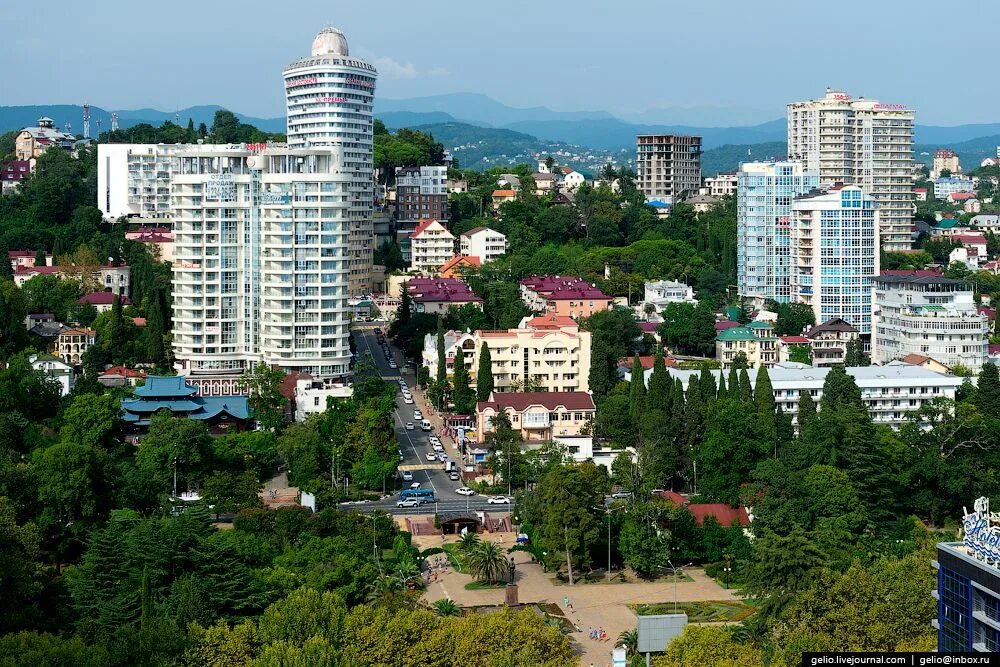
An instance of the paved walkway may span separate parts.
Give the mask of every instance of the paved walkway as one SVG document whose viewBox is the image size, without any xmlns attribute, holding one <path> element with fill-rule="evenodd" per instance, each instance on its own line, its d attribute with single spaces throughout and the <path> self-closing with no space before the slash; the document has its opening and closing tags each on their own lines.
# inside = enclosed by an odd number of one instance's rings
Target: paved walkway
<svg viewBox="0 0 1000 667">
<path fill-rule="evenodd" d="M 581 657 L 581 665 L 610 665 L 610 654 L 620 633 L 636 627 L 636 616 L 627 605 L 641 603 L 669 603 L 676 598 L 678 602 L 713 600 L 739 600 L 735 593 L 720 586 L 700 569 L 690 568 L 685 571 L 694 581 L 674 583 L 670 581 L 609 584 L 599 583 L 568 585 L 559 585 L 536 564 L 531 562 L 531 556 L 524 552 L 514 552 L 519 590 L 519 601 L 523 603 L 557 603 L 569 620 L 583 631 L 570 636 Z M 428 602 L 443 598 L 450 598 L 462 606 L 497 605 L 504 602 L 504 589 L 466 590 L 464 585 L 473 580 L 468 574 L 449 571 L 430 584 L 423 597 Z M 589 639 L 588 632 L 589 627 L 604 629 L 609 639 L 605 643 Z M 486 534 L 483 538 L 493 541 L 501 539 L 505 548 L 511 547 L 514 537 Z M 451 537 L 445 540 L 438 538 L 424 545 L 426 538 L 419 539 L 420 547 L 438 546 L 445 541 L 454 541 Z M 568 597 L 571 608 L 567 608 L 563 599 Z"/>
</svg>

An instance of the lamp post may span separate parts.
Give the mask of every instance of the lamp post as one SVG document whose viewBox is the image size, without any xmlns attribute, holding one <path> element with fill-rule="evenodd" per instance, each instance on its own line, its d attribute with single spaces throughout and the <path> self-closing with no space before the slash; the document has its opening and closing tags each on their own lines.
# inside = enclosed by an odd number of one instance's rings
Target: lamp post
<svg viewBox="0 0 1000 667">
<path fill-rule="evenodd" d="M 674 614 L 678 613 L 677 612 L 678 601 L 677 592 L 677 573 L 676 568 L 670 559 L 668 559 L 668 563 L 672 569 L 674 589 Z"/>
<path fill-rule="evenodd" d="M 610 583 L 611 577 L 611 524 L 610 517 L 612 512 L 619 510 L 627 510 L 627 506 L 623 505 L 618 507 L 594 507 L 593 509 L 604 511 L 607 518 L 608 533 L 607 564 L 606 580 Z"/>
</svg>

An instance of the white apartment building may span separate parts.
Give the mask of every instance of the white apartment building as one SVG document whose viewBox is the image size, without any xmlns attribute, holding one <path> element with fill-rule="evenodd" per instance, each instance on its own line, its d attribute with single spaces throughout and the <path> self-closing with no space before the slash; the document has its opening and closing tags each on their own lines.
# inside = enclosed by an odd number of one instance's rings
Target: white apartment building
<svg viewBox="0 0 1000 667">
<path fill-rule="evenodd" d="M 683 283 L 667 280 L 644 282 L 644 305 L 651 303 L 659 314 L 669 303 L 697 303 L 693 288 Z"/>
<path fill-rule="evenodd" d="M 588 392 L 592 334 L 584 330 L 571 318 L 551 315 L 544 315 L 524 319 L 516 329 L 483 331 L 469 333 L 447 332 L 445 336 L 447 373 L 452 374 L 456 358 L 463 358 L 470 374 L 471 381 L 475 385 L 482 343 L 489 347 L 495 392 L 522 391 L 526 381 L 537 384 L 537 391 L 560 392 Z M 438 360 L 435 334 L 428 334 L 424 339 L 423 365 L 427 367 L 431 377 L 436 377 Z"/>
<path fill-rule="evenodd" d="M 375 194 L 373 174 L 373 130 L 372 111 L 377 74 L 375 67 L 365 61 L 350 56 L 347 40 L 340 31 L 328 27 L 319 32 L 312 44 L 311 55 L 297 60 L 283 70 L 287 108 L 287 139 L 289 148 L 334 149 L 341 153 L 339 160 L 350 178 L 346 195 L 350 204 L 346 211 L 349 246 L 349 291 L 352 296 L 370 293 L 373 268 L 374 236 L 372 220 Z"/>
<path fill-rule="evenodd" d="M 740 296 L 761 300 L 772 299 L 780 303 L 788 303 L 791 291 L 791 264 L 790 247 L 791 205 L 794 198 L 807 193 L 818 187 L 820 178 L 814 173 L 806 173 L 803 162 L 756 162 L 742 164 L 735 176 L 737 183 L 737 284 Z"/>
<path fill-rule="evenodd" d="M 707 177 L 704 180 L 704 185 L 708 190 L 708 195 L 719 198 L 736 195 L 738 184 L 737 172 L 721 172 L 715 176 Z"/>
<path fill-rule="evenodd" d="M 962 281 L 927 275 L 882 275 L 873 279 L 873 327 L 871 341 L 871 360 L 876 363 L 884 363 L 913 354 L 927 356 L 948 367 L 960 364 L 977 372 L 988 359 L 989 323 L 987 316 L 977 310 L 971 285 Z"/>
<path fill-rule="evenodd" d="M 792 202 L 791 245 L 791 302 L 811 305 L 818 323 L 838 317 L 855 326 L 862 335 L 871 332 L 871 280 L 880 273 L 879 212 L 875 201 L 857 185 L 827 192 L 820 191 L 798 197 Z"/>
<path fill-rule="evenodd" d="M 464 256 L 479 257 L 482 263 L 493 261 L 507 252 L 508 244 L 506 235 L 486 227 L 477 227 L 460 234 L 460 254 Z"/>
<path fill-rule="evenodd" d="M 953 399 L 964 378 L 943 374 L 915 365 L 894 361 L 884 366 L 851 367 L 844 370 L 853 377 L 872 418 L 877 423 L 898 427 L 906 421 L 908 413 L 918 410 L 928 401 L 942 397 Z M 786 415 L 796 418 L 800 394 L 808 392 L 818 407 L 822 398 L 824 381 L 831 368 L 809 366 L 792 362 L 777 364 L 767 369 L 776 403 Z M 700 371 L 668 368 L 667 372 L 673 378 L 680 378 L 686 387 L 693 377 L 697 381 Z M 757 369 L 747 370 L 752 384 L 756 386 Z M 720 374 L 726 371 L 710 370 L 717 382 Z M 643 372 L 647 386 L 652 370 Z"/>
<path fill-rule="evenodd" d="M 173 272 L 174 349 L 177 371 L 210 395 L 238 393 L 236 381 L 246 368 L 261 362 L 288 372 L 308 373 L 318 380 L 346 381 L 349 375 L 348 234 L 352 211 L 353 170 L 340 163 L 340 152 L 327 149 L 253 148 L 200 145 L 176 151 L 171 190 L 175 237 Z"/>
<path fill-rule="evenodd" d="M 162 224 L 168 223 L 171 217 L 170 200 L 170 184 L 173 165 L 171 153 L 182 145 L 152 144 L 102 144 L 97 145 L 98 155 L 98 198 L 97 205 L 105 219 L 116 220 L 122 217 L 156 219 Z"/>
<path fill-rule="evenodd" d="M 866 194 L 877 200 L 880 210 L 881 239 L 884 249 L 891 251 L 910 249 L 913 193 L 912 156 L 914 111 L 904 105 L 880 103 L 876 100 L 852 97 L 844 92 L 827 89 L 826 95 L 820 99 L 792 103 L 787 106 L 788 122 L 788 151 L 790 159 L 804 161 L 806 172 L 818 174 L 824 186 L 839 183 L 862 186 Z"/>
<path fill-rule="evenodd" d="M 933 180 L 941 177 L 943 172 L 946 170 L 952 174 L 957 174 L 961 173 L 961 168 L 958 155 L 953 151 L 949 149 L 937 149 L 934 154 L 932 163 L 932 167 L 929 174 L 930 179 Z"/>
<path fill-rule="evenodd" d="M 411 254 L 411 268 L 430 273 L 435 273 L 450 259 L 455 255 L 455 238 L 444 225 L 435 220 L 424 220 L 416 228 L 410 238 Z"/>
<path fill-rule="evenodd" d="M 974 192 L 974 184 L 971 178 L 963 176 L 954 176 L 945 178 L 941 177 L 933 181 L 934 185 L 934 198 L 941 200 L 947 199 L 951 195 L 958 193 L 970 193 Z"/>
</svg>

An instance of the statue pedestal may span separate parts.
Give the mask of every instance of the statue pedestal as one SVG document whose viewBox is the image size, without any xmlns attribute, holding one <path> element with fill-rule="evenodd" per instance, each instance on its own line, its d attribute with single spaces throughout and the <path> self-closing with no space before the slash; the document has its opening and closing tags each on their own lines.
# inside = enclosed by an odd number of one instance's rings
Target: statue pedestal
<svg viewBox="0 0 1000 667">
<path fill-rule="evenodd" d="M 518 584 L 507 584 L 505 590 L 505 606 L 512 607 L 518 606 Z"/>
</svg>

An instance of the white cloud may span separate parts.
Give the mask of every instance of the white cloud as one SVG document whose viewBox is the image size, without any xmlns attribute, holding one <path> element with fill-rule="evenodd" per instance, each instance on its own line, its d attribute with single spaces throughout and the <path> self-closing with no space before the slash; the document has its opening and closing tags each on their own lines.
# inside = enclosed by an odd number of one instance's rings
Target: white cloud
<svg viewBox="0 0 1000 667">
<path fill-rule="evenodd" d="M 374 63 L 380 76 L 392 79 L 414 79 L 418 77 L 434 77 L 447 76 L 451 73 L 446 69 L 438 66 L 434 67 L 429 70 L 420 70 L 412 63 L 401 63 L 388 56 L 374 58 Z"/>
</svg>

